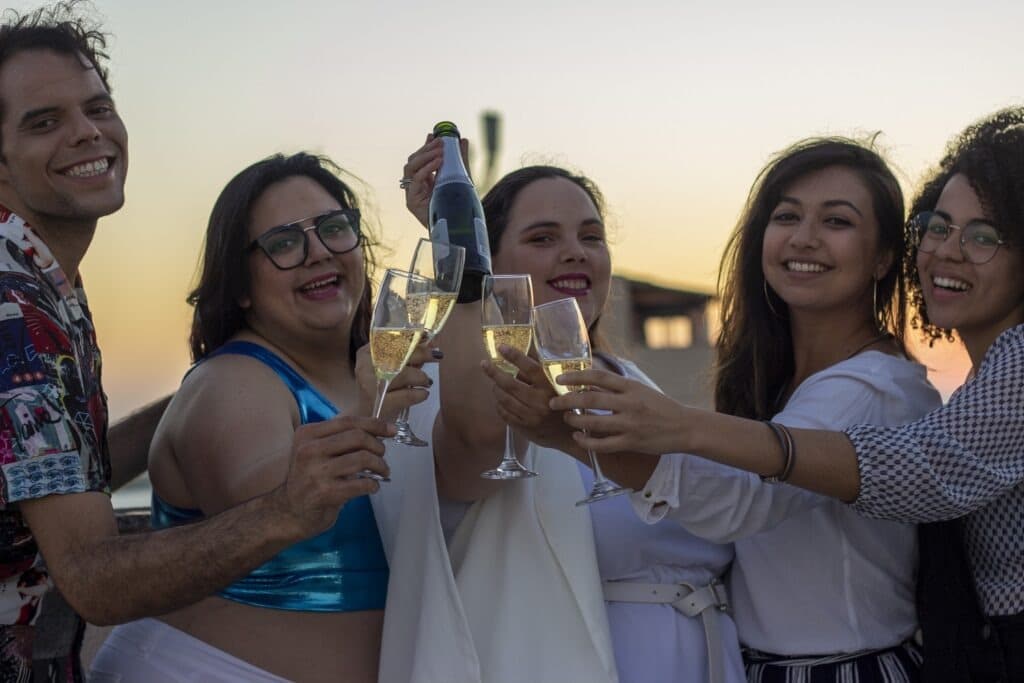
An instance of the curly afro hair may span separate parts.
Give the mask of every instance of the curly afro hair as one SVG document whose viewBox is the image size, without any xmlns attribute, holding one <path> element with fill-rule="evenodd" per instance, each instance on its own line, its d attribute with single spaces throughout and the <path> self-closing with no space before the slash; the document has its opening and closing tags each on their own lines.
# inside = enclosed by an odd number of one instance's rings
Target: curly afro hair
<svg viewBox="0 0 1024 683">
<path fill-rule="evenodd" d="M 945 155 L 911 204 L 910 217 L 924 211 L 933 210 L 944 187 L 954 175 L 961 174 L 965 176 L 1007 244 L 1017 248 L 1024 246 L 1024 107 L 1014 107 L 999 111 L 969 126 L 948 144 Z M 929 322 L 916 265 L 917 228 L 911 219 L 906 226 L 908 257 L 904 261 L 909 289 L 909 300 L 916 312 L 911 318 L 912 327 L 920 330 L 930 346 L 943 337 L 952 342 L 952 332 Z"/>
</svg>

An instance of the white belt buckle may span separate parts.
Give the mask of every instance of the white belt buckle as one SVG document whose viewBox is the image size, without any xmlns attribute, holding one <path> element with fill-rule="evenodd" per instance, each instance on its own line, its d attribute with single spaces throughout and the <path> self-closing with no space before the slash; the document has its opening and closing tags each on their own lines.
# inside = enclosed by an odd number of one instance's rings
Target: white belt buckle
<svg viewBox="0 0 1024 683">
<path fill-rule="evenodd" d="M 709 583 L 708 586 L 715 600 L 714 605 L 716 609 L 722 612 L 727 612 L 729 608 L 727 593 L 722 583 L 717 578 L 713 578 Z"/>
</svg>

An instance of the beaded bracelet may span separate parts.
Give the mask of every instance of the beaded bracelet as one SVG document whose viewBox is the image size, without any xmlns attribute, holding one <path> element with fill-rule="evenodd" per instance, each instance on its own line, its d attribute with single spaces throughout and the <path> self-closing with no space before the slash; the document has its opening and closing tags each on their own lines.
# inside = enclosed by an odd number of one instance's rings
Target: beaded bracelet
<svg viewBox="0 0 1024 683">
<path fill-rule="evenodd" d="M 785 482 L 791 474 L 795 461 L 795 448 L 792 436 L 788 429 L 784 425 L 765 420 L 765 424 L 772 430 L 778 441 L 783 452 L 784 458 L 784 463 L 781 471 L 773 475 L 762 475 L 761 480 L 770 483 L 778 483 Z"/>
</svg>

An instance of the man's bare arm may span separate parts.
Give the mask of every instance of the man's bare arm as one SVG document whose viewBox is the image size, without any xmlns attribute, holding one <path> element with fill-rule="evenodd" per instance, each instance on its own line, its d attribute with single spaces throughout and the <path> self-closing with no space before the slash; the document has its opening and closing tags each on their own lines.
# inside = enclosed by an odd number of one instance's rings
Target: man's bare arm
<svg viewBox="0 0 1024 683">
<path fill-rule="evenodd" d="M 51 576 L 70 605 L 88 622 L 104 625 L 165 613 L 203 598 L 245 574 L 291 544 L 327 529 L 335 521 L 339 508 L 352 498 L 377 491 L 377 482 L 350 477 L 365 467 L 387 475 L 383 445 L 375 436 L 389 435 L 393 430 L 379 420 L 347 417 L 300 427 L 297 431 L 287 481 L 272 491 L 195 524 L 153 532 L 118 537 L 109 497 L 99 492 L 49 496 L 18 504 L 39 545 Z"/>
<path fill-rule="evenodd" d="M 173 395 L 170 394 L 138 409 L 111 426 L 108 433 L 108 442 L 110 450 L 111 472 L 111 490 L 117 490 L 147 470 L 148 452 L 153 435 Z"/>
</svg>

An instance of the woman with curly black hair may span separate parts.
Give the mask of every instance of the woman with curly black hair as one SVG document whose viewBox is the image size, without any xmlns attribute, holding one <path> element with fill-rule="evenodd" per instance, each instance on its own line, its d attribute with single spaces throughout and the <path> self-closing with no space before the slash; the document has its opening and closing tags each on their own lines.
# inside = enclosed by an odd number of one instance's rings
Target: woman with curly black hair
<svg viewBox="0 0 1024 683">
<path fill-rule="evenodd" d="M 855 426 L 842 432 L 799 429 L 687 408 L 635 382 L 597 370 L 563 375 L 566 385 L 588 384 L 604 390 L 571 394 L 552 400 L 552 408 L 604 410 L 608 414 L 566 415 L 568 423 L 591 434 L 576 433 L 577 442 L 603 453 L 642 452 L 650 456 L 621 457 L 606 470 L 624 484 L 647 482 L 641 497 L 667 485 L 651 475 L 659 454 L 681 452 L 694 454 L 847 501 L 865 516 L 908 522 L 956 521 L 943 528 L 926 528 L 921 581 L 926 680 L 1024 681 L 1024 458 L 1024 108 L 1005 109 L 970 126 L 956 138 L 914 203 L 908 229 L 916 264 L 910 295 L 919 308 L 915 322 L 932 341 L 955 332 L 965 345 L 972 364 L 970 376 L 943 407 L 904 427 Z"/>
</svg>

